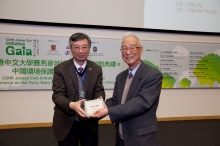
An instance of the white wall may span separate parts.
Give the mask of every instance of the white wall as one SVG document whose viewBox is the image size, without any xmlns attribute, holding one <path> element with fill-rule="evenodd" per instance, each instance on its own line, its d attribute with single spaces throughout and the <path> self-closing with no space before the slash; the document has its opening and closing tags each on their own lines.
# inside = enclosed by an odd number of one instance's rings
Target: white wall
<svg viewBox="0 0 220 146">
<path fill-rule="evenodd" d="M 0 125 L 7 124 L 32 123 L 37 123 L 52 122 L 53 112 L 53 107 L 54 105 L 51 98 L 52 92 L 51 90 L 35 90 L 33 91 L 0 91 Z M 197 116 L 215 116 L 220 115 L 220 89 L 162 89 L 160 103 L 158 109 L 157 114 L 159 118 L 166 117 L 174 117 Z M 77 28 L 57 27 L 41 26 L 12 24 L 0 23 L 0 33 L 24 34 L 35 35 L 58 36 L 69 36 L 76 32 L 83 32 L 87 34 L 93 38 L 116 38 L 120 39 L 123 34 L 128 31 L 96 29 Z M 142 40 L 161 40 L 170 41 L 193 42 L 220 43 L 220 36 L 209 36 L 177 34 L 159 33 L 137 32 L 132 31 Z M 106 90 L 107 99 L 112 96 L 112 90 Z M 105 119 L 109 119 L 107 116 Z"/>
</svg>

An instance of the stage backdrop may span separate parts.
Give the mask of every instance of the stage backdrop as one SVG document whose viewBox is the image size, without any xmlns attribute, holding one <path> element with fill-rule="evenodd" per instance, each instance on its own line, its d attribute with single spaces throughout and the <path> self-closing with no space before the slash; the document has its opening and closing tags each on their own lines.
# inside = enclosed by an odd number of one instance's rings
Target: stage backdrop
<svg viewBox="0 0 220 146">
<path fill-rule="evenodd" d="M 0 34 L 0 90 L 22 90 L 45 89 L 51 89 L 52 85 L 53 71 L 53 67 L 64 61 L 73 58 L 68 45 L 68 37 L 42 36 L 6 34 Z M 144 49 L 142 56 L 143 62 L 159 70 L 163 73 L 163 81 L 162 88 L 220 88 L 220 44 L 197 43 L 154 41 L 142 41 L 142 42 Z M 121 58 L 120 47 L 121 40 L 115 39 L 92 38 L 92 45 L 90 50 L 89 59 L 93 61 L 103 68 L 103 84 L 106 89 L 113 89 L 116 75 L 122 71 L 128 68 L 128 67 Z"/>
</svg>

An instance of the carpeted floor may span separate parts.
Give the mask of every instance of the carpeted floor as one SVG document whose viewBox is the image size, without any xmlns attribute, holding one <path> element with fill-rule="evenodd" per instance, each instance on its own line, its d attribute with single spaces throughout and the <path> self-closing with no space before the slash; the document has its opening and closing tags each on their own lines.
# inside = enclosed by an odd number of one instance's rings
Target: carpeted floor
<svg viewBox="0 0 220 146">
<path fill-rule="evenodd" d="M 199 120 L 195 121 L 184 121 L 162 122 L 158 122 L 158 128 L 159 146 L 220 146 L 220 120 Z M 57 142 L 53 135 L 52 128 L 50 127 L 48 128 L 38 128 L 16 129 L 0 130 L 0 146 L 57 146 Z M 104 124 L 99 126 L 99 146 L 114 146 L 115 140 L 115 131 L 114 124 Z"/>
</svg>

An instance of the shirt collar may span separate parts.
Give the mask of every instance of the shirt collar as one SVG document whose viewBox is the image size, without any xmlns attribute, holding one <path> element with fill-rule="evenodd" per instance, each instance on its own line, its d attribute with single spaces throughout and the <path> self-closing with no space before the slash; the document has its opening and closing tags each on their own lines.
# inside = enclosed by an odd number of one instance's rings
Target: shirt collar
<svg viewBox="0 0 220 146">
<path fill-rule="evenodd" d="M 77 70 L 78 70 L 79 67 L 82 67 L 84 70 L 87 64 L 87 61 L 85 61 L 85 62 L 82 66 L 78 65 L 76 61 L 73 59 L 74 64 Z"/>
</svg>

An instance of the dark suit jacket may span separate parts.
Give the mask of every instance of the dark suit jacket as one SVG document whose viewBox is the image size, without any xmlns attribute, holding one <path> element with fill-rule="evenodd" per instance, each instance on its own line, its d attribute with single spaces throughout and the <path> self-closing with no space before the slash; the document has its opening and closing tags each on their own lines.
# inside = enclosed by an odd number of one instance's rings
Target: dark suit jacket
<svg viewBox="0 0 220 146">
<path fill-rule="evenodd" d="M 54 110 L 55 110 L 54 116 L 53 119 L 53 128 L 55 137 L 60 141 L 64 140 L 69 132 L 71 128 L 74 121 L 74 118 L 76 114 L 75 111 L 69 109 L 69 103 L 72 101 L 78 101 L 79 99 L 78 83 L 76 73 L 76 71 L 74 67 L 73 59 L 64 62 L 54 67 L 53 86 L 52 85 L 53 92 L 52 99 L 55 104 Z M 95 99 L 101 96 L 105 99 L 105 95 L 104 88 L 102 84 L 102 71 L 101 67 L 94 63 L 88 60 L 87 59 L 86 76 L 86 81 L 85 90 L 86 94 L 85 97 L 88 101 L 89 100 Z M 91 119 L 91 118 L 87 120 L 89 120 L 95 134 L 98 134 L 98 119 Z"/>
<path fill-rule="evenodd" d="M 118 134 L 118 122 L 121 121 L 122 123 L 123 135 L 125 146 L 154 146 L 158 145 L 157 136 L 157 132 L 156 124 L 157 120 L 156 115 L 156 111 L 158 106 L 161 89 L 162 81 L 162 75 L 160 71 L 147 65 L 142 62 L 137 70 L 130 87 L 126 100 L 125 104 L 121 104 L 121 101 L 126 79 L 128 75 L 128 69 L 122 72 L 116 77 L 116 81 L 114 89 L 113 98 L 107 99 L 106 103 L 108 110 L 109 116 L 112 122 L 116 122 L 116 130 Z"/>
</svg>

